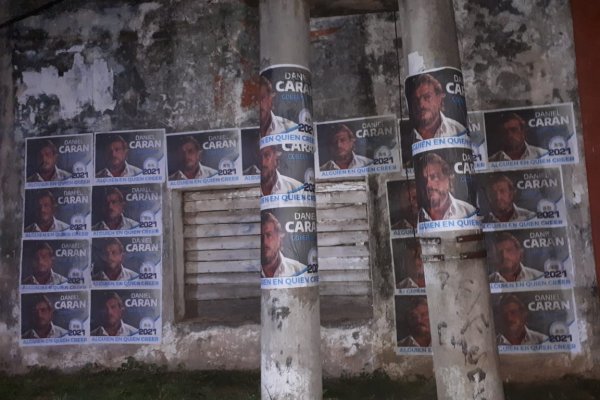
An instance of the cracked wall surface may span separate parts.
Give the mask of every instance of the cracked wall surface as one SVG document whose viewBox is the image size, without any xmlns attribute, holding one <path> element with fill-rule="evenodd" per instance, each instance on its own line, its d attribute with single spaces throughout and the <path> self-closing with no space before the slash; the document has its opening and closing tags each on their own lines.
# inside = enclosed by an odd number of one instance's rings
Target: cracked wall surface
<svg viewBox="0 0 600 400">
<path fill-rule="evenodd" d="M 165 128 L 167 132 L 258 125 L 256 102 L 258 66 L 258 9 L 244 1 L 197 2 L 189 0 L 164 0 L 148 2 L 124 1 L 66 2 L 3 30 L 0 42 L 0 92 L 5 100 L 0 105 L 0 178 L 3 188 L 0 206 L 0 268 L 0 369 L 21 373 L 34 364 L 73 370 L 91 362 L 118 367 L 128 355 L 145 362 L 199 369 L 258 369 L 260 360 L 259 325 L 205 328 L 173 321 L 171 248 L 165 248 L 164 321 L 163 340 L 160 345 L 64 346 L 49 348 L 19 348 L 18 287 L 21 236 L 24 141 L 27 137 L 126 129 Z M 455 6 L 469 108 L 475 110 L 573 101 L 580 131 L 580 124 L 569 1 L 565 0 L 456 0 Z M 311 40 L 315 120 L 320 121 L 381 114 L 407 115 L 398 77 L 404 73 L 395 12 L 376 13 L 312 19 Z M 389 279 L 392 269 L 389 242 L 385 180 L 401 176 L 369 177 L 371 225 L 378 243 L 371 246 L 374 319 L 367 323 L 323 328 L 324 375 L 357 374 L 383 368 L 393 376 L 432 375 L 430 357 L 402 357 L 395 355 L 393 283 Z M 579 165 L 563 167 L 569 214 L 571 248 L 576 257 L 576 293 L 584 350 L 578 355 L 502 356 L 504 376 L 516 380 L 548 378 L 566 373 L 589 374 L 596 362 L 598 315 L 597 287 L 593 263 L 585 168 L 582 160 Z"/>
</svg>

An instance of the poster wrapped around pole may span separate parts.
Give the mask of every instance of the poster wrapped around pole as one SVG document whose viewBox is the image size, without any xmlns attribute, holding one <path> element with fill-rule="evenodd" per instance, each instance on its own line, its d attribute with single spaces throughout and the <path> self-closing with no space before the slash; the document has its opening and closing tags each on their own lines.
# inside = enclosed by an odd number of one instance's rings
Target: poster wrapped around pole
<svg viewBox="0 0 600 400">
<path fill-rule="evenodd" d="M 290 398 L 322 399 L 322 368 L 320 330 L 320 313 L 314 154 L 316 143 L 313 121 L 313 78 L 309 67 L 310 22 L 309 2 L 305 0 L 264 0 L 259 3 L 261 69 L 259 79 L 259 142 L 258 167 L 260 176 L 261 244 L 261 399 Z M 256 163 L 244 163 L 244 171 L 253 172 L 251 166 Z M 250 152 L 256 151 L 254 143 L 244 142 L 250 145 Z"/>
<path fill-rule="evenodd" d="M 318 262 L 316 236 L 316 214 L 314 157 L 315 145 L 311 112 L 312 108 L 311 79 L 310 71 L 303 67 L 295 65 L 275 65 L 262 71 L 260 79 L 260 137 L 259 168 L 261 191 L 261 288 L 272 289 L 314 286 L 318 284 Z"/>
</svg>

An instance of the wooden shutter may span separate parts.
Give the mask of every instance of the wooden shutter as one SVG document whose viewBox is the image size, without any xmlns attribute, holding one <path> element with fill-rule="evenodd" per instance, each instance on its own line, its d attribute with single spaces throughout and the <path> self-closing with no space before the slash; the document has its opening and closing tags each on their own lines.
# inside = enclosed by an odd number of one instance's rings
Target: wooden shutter
<svg viewBox="0 0 600 400">
<path fill-rule="evenodd" d="M 205 190 L 183 193 L 183 220 L 186 318 L 199 318 L 207 322 L 258 322 L 260 302 L 260 235 L 259 188 Z M 327 322 L 369 318 L 372 314 L 369 257 L 366 183 L 361 182 L 319 184 L 317 190 L 317 206 L 320 286 L 322 321 Z"/>
</svg>

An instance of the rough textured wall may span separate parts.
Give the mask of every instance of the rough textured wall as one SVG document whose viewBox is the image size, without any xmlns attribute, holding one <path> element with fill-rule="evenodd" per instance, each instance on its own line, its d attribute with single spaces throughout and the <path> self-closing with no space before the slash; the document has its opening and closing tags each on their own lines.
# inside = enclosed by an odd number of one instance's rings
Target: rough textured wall
<svg viewBox="0 0 600 400">
<path fill-rule="evenodd" d="M 577 356 L 566 354 L 544 355 L 506 355 L 501 357 L 504 375 L 509 379 L 546 379 L 568 373 L 582 373 L 598 365 L 598 335 L 600 326 L 597 281 L 595 273 L 587 191 L 587 180 L 583 155 L 583 141 L 575 65 L 575 55 L 569 0 L 506 0 L 494 1 L 482 0 L 470 1 L 455 1 L 456 17 L 459 33 L 469 108 L 475 110 L 566 102 L 573 102 L 575 113 L 581 159 L 578 165 L 563 166 L 564 191 L 568 214 L 568 227 L 571 249 L 575 262 L 574 286 L 583 352 Z"/>
<path fill-rule="evenodd" d="M 0 323 L 0 369 L 19 371 L 36 364 L 72 369 L 93 362 L 115 367 L 130 355 L 147 362 L 192 368 L 259 368 L 259 326 L 205 329 L 191 324 L 173 322 L 171 253 L 166 249 L 164 290 L 165 326 L 162 345 L 139 345 L 38 348 L 19 349 L 17 280 L 20 242 L 22 172 L 25 137 L 126 128 L 164 128 L 169 132 L 258 124 L 254 101 L 258 63 L 258 10 L 242 1 L 199 2 L 190 0 L 164 0 L 142 3 L 132 1 L 66 2 L 41 16 L 29 18 L 12 27 L 9 40 L 1 42 L 0 94 L 15 92 L 14 105 L 10 94 L 0 108 L 0 127 L 5 134 L 0 145 L 0 178 L 3 186 L 0 221 L 1 234 Z M 572 100 L 578 109 L 568 0 L 511 1 L 459 0 L 455 2 L 462 47 L 468 101 L 472 110 Z M 391 13 L 313 19 L 311 33 L 316 121 L 376 114 L 401 113 L 398 73 L 402 66 L 395 48 L 395 16 Z M 384 228 L 373 230 L 375 256 L 372 261 L 374 317 L 370 323 L 323 329 L 324 374 L 328 375 L 366 372 L 382 367 L 395 376 L 432 373 L 430 357 L 396 357 L 394 350 L 394 306 L 390 280 L 391 264 L 384 177 L 369 178 L 371 193 L 370 215 Z M 548 377 L 570 372 L 580 373 L 594 365 L 590 349 L 598 347 L 592 336 L 592 321 L 598 326 L 595 284 L 585 190 L 585 173 L 582 165 L 564 168 L 569 196 L 571 242 L 577 258 L 577 290 L 585 342 L 582 356 L 548 355 L 533 357 L 505 356 L 502 361 L 509 379 L 537 379 L 541 373 Z"/>
</svg>

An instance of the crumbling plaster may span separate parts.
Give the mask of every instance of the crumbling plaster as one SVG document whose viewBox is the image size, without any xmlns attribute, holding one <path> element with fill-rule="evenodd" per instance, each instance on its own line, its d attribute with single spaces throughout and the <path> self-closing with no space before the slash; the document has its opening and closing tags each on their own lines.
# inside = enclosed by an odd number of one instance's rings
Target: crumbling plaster
<svg viewBox="0 0 600 400">
<path fill-rule="evenodd" d="M 64 2 L 38 16 L 30 17 L 4 30 L 0 42 L 0 93 L 3 99 L 0 109 L 0 178 L 3 190 L 0 205 L 0 269 L 0 369 L 19 373 L 34 365 L 73 370 L 92 362 L 115 368 L 129 355 L 148 363 L 196 369 L 258 369 L 260 358 L 258 325 L 207 328 L 173 320 L 171 248 L 165 248 L 164 319 L 163 341 L 160 345 L 68 346 L 49 348 L 19 348 L 18 270 L 19 266 L 24 138 L 35 136 L 134 128 L 165 128 L 167 132 L 256 125 L 258 121 L 255 103 L 258 65 L 258 11 L 252 2 L 237 1 L 199 2 L 184 0 L 159 0 L 151 2 Z M 579 116 L 569 2 L 565 0 L 476 0 L 456 0 L 455 4 L 469 107 L 473 110 L 572 101 Z M 403 70 L 394 11 L 369 14 L 312 19 L 311 35 L 315 120 L 326 120 L 376 114 L 406 114 L 397 76 Z M 383 368 L 393 376 L 431 375 L 430 357 L 398 357 L 394 350 L 394 312 L 385 187 L 385 177 L 368 178 L 371 191 L 369 209 L 374 240 L 371 244 L 374 315 L 372 322 L 323 328 L 321 345 L 325 375 L 357 374 Z M 576 293 L 584 341 L 581 355 L 502 356 L 503 376 L 516 380 L 547 379 L 567 373 L 597 374 L 597 330 L 600 325 L 589 221 L 584 162 L 563 169 L 569 213 L 571 247 L 576 257 Z M 170 205 L 166 195 L 166 216 Z"/>
</svg>

